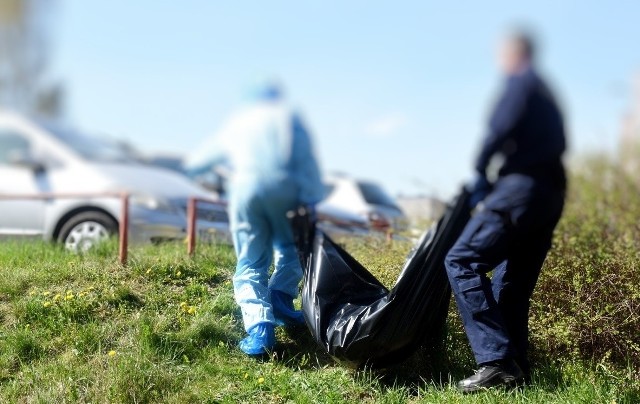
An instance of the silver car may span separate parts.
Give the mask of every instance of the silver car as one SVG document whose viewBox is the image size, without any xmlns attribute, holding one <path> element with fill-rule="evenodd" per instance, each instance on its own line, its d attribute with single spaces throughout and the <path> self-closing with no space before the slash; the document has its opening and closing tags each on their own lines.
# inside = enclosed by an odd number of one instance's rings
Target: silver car
<svg viewBox="0 0 640 404">
<path fill-rule="evenodd" d="M 367 235 L 373 231 L 382 233 L 404 231 L 408 226 L 408 220 L 393 198 L 388 195 L 378 184 L 368 181 L 357 180 L 345 175 L 333 175 L 324 179 L 326 196 L 324 200 L 318 204 L 317 209 L 319 224 L 324 231 L 332 235 L 341 234 Z"/>
<path fill-rule="evenodd" d="M 116 233 L 121 216 L 121 203 L 118 198 L 95 195 L 113 192 L 126 192 L 130 194 L 130 211 L 129 238 L 134 242 L 152 242 L 186 238 L 186 203 L 190 196 L 215 201 L 216 195 L 201 188 L 180 174 L 156 167 L 149 167 L 134 161 L 115 145 L 56 125 L 31 121 L 15 114 L 0 112 L 0 237 L 34 237 L 62 242 L 71 250 L 86 250 L 109 235 Z M 212 239 L 230 240 L 227 212 L 223 204 L 199 203 L 197 213 L 197 228 L 200 235 Z M 28 195 L 52 195 L 46 199 L 28 199 Z M 19 199 L 7 199 L 17 195 Z"/>
</svg>

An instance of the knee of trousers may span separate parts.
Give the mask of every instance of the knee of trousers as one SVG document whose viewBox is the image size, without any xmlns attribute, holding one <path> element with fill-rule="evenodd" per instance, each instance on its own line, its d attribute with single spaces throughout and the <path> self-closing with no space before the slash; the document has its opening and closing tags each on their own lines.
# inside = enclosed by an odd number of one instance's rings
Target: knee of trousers
<svg viewBox="0 0 640 404">
<path fill-rule="evenodd" d="M 234 284 L 250 283 L 254 283 L 265 284 L 268 282 L 268 268 L 263 269 L 259 269 L 248 267 L 243 267 L 241 268 L 237 268 L 234 274 L 232 279 Z"/>
<path fill-rule="evenodd" d="M 463 265 L 466 257 L 464 253 L 460 256 L 454 252 L 447 255 L 445 262 L 445 266 L 453 293 L 459 305 L 464 305 L 468 311 L 474 316 L 489 309 L 489 305 L 486 293 L 487 285 L 483 284 L 483 278 L 470 269 L 466 269 Z"/>
<path fill-rule="evenodd" d="M 460 278 L 467 278 L 474 273 L 473 271 L 469 266 L 473 260 L 478 254 L 471 249 L 463 244 L 456 244 L 448 253 L 445 258 L 445 265 L 446 271 L 450 280 L 453 281 Z"/>
</svg>

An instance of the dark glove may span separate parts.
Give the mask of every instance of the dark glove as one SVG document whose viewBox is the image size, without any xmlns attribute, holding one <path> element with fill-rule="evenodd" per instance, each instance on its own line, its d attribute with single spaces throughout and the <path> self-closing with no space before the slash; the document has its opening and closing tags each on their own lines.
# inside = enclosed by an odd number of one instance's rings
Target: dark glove
<svg viewBox="0 0 640 404">
<path fill-rule="evenodd" d="M 305 204 L 299 207 L 295 210 L 287 212 L 287 216 L 293 229 L 294 239 L 298 252 L 300 261 L 303 268 L 307 267 L 313 246 L 313 240 L 315 236 L 316 220 L 317 220 L 315 208 L 315 205 Z"/>
<path fill-rule="evenodd" d="M 492 185 L 487 179 L 485 175 L 481 174 L 477 174 L 474 180 L 467 184 L 466 188 L 470 195 L 470 209 L 474 209 L 479 203 L 483 201 L 492 190 Z"/>
<path fill-rule="evenodd" d="M 310 222 L 314 224 L 317 222 L 317 212 L 315 206 L 315 204 L 307 204 L 303 206 L 305 210 Z"/>
</svg>

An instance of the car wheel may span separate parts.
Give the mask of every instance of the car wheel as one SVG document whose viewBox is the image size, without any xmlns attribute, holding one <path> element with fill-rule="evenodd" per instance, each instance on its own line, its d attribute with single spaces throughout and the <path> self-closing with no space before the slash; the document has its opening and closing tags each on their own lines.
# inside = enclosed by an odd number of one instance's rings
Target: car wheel
<svg viewBox="0 0 640 404">
<path fill-rule="evenodd" d="M 58 237 L 58 241 L 63 244 L 67 250 L 78 252 L 85 252 L 96 245 L 110 237 L 111 235 L 116 234 L 118 226 L 115 220 L 106 214 L 101 212 L 91 211 L 80 213 L 70 218 L 62 227 Z"/>
</svg>

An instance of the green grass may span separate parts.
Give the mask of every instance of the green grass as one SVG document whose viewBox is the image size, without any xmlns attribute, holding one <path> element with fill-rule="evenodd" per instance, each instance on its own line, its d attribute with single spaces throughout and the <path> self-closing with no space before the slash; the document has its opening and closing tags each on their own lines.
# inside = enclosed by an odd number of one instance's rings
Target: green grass
<svg viewBox="0 0 640 404">
<path fill-rule="evenodd" d="M 452 311 L 445 351 L 435 358 L 419 352 L 402 365 L 382 372 L 350 370 L 337 364 L 317 347 L 305 329 L 277 331 L 279 344 L 269 360 L 255 360 L 244 356 L 235 346 L 244 333 L 238 310 L 234 303 L 231 282 L 235 259 L 231 248 L 224 246 L 199 246 L 196 258 L 187 259 L 183 245 L 171 244 L 133 248 L 130 253 L 130 265 L 125 269 L 116 262 L 116 245 L 110 243 L 86 255 L 71 255 L 56 246 L 43 243 L 5 243 L 0 247 L 0 402 L 127 402 L 213 403 L 222 402 L 274 403 L 359 402 L 471 402 L 486 403 L 515 402 L 604 403 L 640 401 L 640 382 L 631 367 L 572 361 L 538 353 L 535 358 L 539 366 L 532 386 L 513 391 L 491 391 L 469 397 L 460 395 L 452 386 L 454 381 L 467 375 L 474 366 L 458 317 Z M 395 280 L 407 250 L 407 245 L 371 241 L 368 245 L 355 243 L 349 247 L 389 286 Z M 383 249 L 386 254 L 370 254 Z"/>
</svg>

